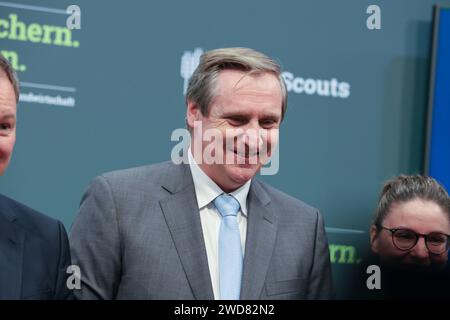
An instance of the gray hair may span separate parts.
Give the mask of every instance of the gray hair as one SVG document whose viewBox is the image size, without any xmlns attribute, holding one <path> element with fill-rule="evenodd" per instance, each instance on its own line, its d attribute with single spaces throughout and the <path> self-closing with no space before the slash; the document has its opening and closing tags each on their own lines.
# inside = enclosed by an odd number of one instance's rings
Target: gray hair
<svg viewBox="0 0 450 320">
<path fill-rule="evenodd" d="M 6 74 L 13 87 L 15 94 L 17 103 L 19 100 L 20 92 L 19 87 L 19 83 L 17 75 L 9 61 L 0 53 L 0 70 L 4 71 Z"/>
<path fill-rule="evenodd" d="M 186 104 L 190 101 L 195 102 L 200 109 L 202 115 L 207 116 L 209 112 L 209 106 L 215 94 L 215 85 L 220 71 L 227 69 L 243 71 L 251 74 L 272 73 L 278 78 L 282 92 L 282 120 L 284 117 L 287 106 L 287 93 L 285 84 L 281 75 L 281 69 L 278 63 L 265 55 L 252 49 L 235 47 L 237 48 L 225 48 L 213 50 L 204 53 L 200 58 L 200 62 L 189 81 L 186 96 Z"/>
<path fill-rule="evenodd" d="M 393 204 L 405 202 L 416 199 L 420 199 L 433 202 L 440 206 L 442 210 L 446 213 L 450 222 L 450 199 L 448 194 L 444 187 L 441 184 L 431 177 L 418 175 L 406 176 L 408 175 L 400 175 L 385 183 L 381 192 L 373 223 L 375 226 L 379 227 L 387 216 Z"/>
</svg>

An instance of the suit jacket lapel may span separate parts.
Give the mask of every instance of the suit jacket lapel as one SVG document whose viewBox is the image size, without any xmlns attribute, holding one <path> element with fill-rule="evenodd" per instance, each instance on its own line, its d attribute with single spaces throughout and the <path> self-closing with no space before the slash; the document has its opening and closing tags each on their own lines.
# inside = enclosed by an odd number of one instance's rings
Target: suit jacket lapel
<svg viewBox="0 0 450 320">
<path fill-rule="evenodd" d="M 182 164 L 180 165 L 174 165 L 168 170 L 166 182 L 162 187 L 172 194 L 166 199 L 160 200 L 160 204 L 180 259 L 187 277 L 195 298 L 203 300 L 210 300 L 214 299 L 206 252 L 198 207 L 196 202 L 195 191 L 189 165 Z"/>
<path fill-rule="evenodd" d="M 23 230 L 16 225 L 16 217 L 14 213 L 9 210 L 9 206 L 4 207 L 4 200 L 3 203 L 0 214 L 0 299 L 20 299 L 21 295 L 23 255 L 23 249 L 25 234 Z"/>
<path fill-rule="evenodd" d="M 248 200 L 248 222 L 246 244 L 241 292 L 241 300 L 250 300 L 259 299 L 263 288 L 267 272 L 275 244 L 277 229 L 277 210 L 271 206 L 270 199 L 257 180 L 253 180 L 249 191 Z"/>
</svg>

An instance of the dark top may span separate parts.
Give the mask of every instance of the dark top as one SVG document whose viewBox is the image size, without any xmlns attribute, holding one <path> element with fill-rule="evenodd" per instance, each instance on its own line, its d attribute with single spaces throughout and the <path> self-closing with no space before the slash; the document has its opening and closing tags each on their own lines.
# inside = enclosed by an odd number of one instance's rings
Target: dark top
<svg viewBox="0 0 450 320">
<path fill-rule="evenodd" d="M 72 292 L 66 286 L 67 275 L 66 270 L 70 264 L 70 254 L 67 234 L 62 223 L 39 213 L 7 197 L 0 195 L 0 299 L 71 299 Z"/>
<path fill-rule="evenodd" d="M 377 256 L 370 254 L 364 260 L 359 269 L 359 276 L 354 278 L 351 295 L 352 299 L 450 299 L 450 270 L 448 266 L 444 268 L 409 267 L 403 266 L 397 266 L 397 267 L 382 265 Z M 368 279 L 374 272 L 367 273 L 367 267 L 371 265 L 377 265 L 380 269 L 380 289 L 369 289 L 367 285 Z M 374 279 L 370 278 L 369 282 L 374 285 Z"/>
</svg>

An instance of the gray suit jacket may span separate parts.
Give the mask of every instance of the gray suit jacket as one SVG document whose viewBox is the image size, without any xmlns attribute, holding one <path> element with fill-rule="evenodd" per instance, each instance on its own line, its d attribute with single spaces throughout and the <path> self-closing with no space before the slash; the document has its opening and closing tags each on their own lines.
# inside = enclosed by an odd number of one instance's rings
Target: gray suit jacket
<svg viewBox="0 0 450 320">
<path fill-rule="evenodd" d="M 70 233 L 70 239 L 73 263 L 81 268 L 82 289 L 74 292 L 79 299 L 214 299 L 195 191 L 189 165 L 175 165 L 171 161 L 160 164 L 111 172 L 95 178 L 88 187 L 82 199 L 79 212 Z M 317 210 L 253 178 L 248 197 L 248 223 L 241 294 L 241 299 L 328 299 L 332 297 L 332 284 L 328 246 L 322 217 Z"/>
</svg>

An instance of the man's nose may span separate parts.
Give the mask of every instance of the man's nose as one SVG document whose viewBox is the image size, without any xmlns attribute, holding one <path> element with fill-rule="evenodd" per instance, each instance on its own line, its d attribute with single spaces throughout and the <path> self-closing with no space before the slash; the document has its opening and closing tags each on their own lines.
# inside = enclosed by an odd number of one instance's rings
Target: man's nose
<svg viewBox="0 0 450 320">
<path fill-rule="evenodd" d="M 245 128 L 246 131 L 250 129 L 256 131 L 263 129 L 263 128 L 260 122 L 260 121 L 261 120 L 256 117 L 252 118 L 246 123 Z"/>
<path fill-rule="evenodd" d="M 247 146 L 251 149 L 255 149 L 256 149 L 256 151 L 261 143 L 261 139 L 260 135 L 261 135 L 260 129 L 258 124 L 253 124 L 249 123 L 249 125 L 245 128 L 243 136 L 243 140 L 244 140 L 246 146 Z"/>
</svg>

